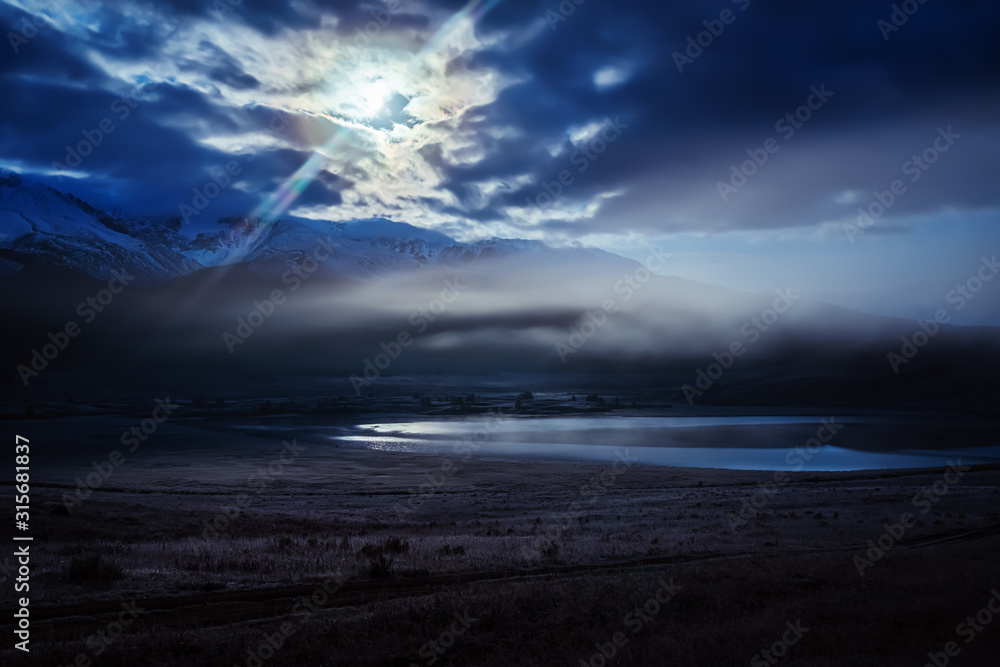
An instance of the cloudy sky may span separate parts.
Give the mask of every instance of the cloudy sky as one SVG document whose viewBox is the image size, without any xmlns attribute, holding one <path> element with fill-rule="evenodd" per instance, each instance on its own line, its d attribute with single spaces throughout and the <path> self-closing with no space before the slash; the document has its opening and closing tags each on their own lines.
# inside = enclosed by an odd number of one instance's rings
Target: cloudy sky
<svg viewBox="0 0 1000 667">
<path fill-rule="evenodd" d="M 149 1 L 24 0 L 0 3 L 6 35 L 0 67 L 5 94 L 0 121 L 0 162 L 103 207 L 128 213 L 188 215 L 192 231 L 227 215 L 296 216 L 334 220 L 387 216 L 468 240 L 493 236 L 536 238 L 559 244 L 581 242 L 643 260 L 652 244 L 674 253 L 669 273 L 754 292 L 789 286 L 829 301 L 870 311 L 927 318 L 1000 247 L 1000 41 L 1000 5 L 990 0 L 904 3 L 912 16 L 886 2 L 843 2 L 810 6 L 761 0 L 718 0 L 712 3 L 488 0 L 484 1 L 165 0 Z M 1000 324 L 998 280 L 957 321 Z M 197 201 L 203 191 L 214 176 L 227 184 L 217 196 Z M 859 226 L 859 206 L 875 214 Z"/>
</svg>

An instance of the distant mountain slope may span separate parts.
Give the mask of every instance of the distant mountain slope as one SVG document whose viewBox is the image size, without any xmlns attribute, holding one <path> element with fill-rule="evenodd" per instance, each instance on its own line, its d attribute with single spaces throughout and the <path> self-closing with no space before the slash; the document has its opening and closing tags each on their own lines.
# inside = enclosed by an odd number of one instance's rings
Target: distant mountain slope
<svg viewBox="0 0 1000 667">
<path fill-rule="evenodd" d="M 343 222 L 332 222 L 290 218 L 271 222 L 257 218 L 226 218 L 219 220 L 219 230 L 185 237 L 179 217 L 114 217 L 77 198 L 7 170 L 0 170 L 0 272 L 10 273 L 27 264 L 66 268 L 97 278 L 110 278 L 116 270 L 131 273 L 141 282 L 159 283 L 206 268 L 243 263 L 261 274 L 279 274 L 310 255 L 319 255 L 323 273 L 365 281 L 429 265 L 459 266 L 480 260 L 543 259 L 554 263 L 586 261 L 627 266 L 632 262 L 602 251 L 582 248 L 552 248 L 539 241 L 496 239 L 462 244 L 444 234 L 381 218 Z"/>
<path fill-rule="evenodd" d="M 25 264 L 67 268 L 100 278 L 110 278 L 116 270 L 133 274 L 138 280 L 161 281 L 201 268 L 199 263 L 185 256 L 177 247 L 180 237 L 176 234 L 177 228 L 165 220 L 157 221 L 125 220 L 112 217 L 73 196 L 33 182 L 7 170 L 0 170 L 0 244 L 8 273 Z"/>
</svg>

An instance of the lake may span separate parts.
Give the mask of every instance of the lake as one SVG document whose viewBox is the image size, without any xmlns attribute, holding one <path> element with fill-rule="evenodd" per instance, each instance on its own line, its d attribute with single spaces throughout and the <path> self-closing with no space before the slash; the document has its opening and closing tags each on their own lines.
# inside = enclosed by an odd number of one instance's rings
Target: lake
<svg viewBox="0 0 1000 667">
<path fill-rule="evenodd" d="M 339 445 L 385 452 L 412 452 L 460 458 L 473 448 L 477 457 L 561 459 L 613 462 L 627 447 L 630 460 L 644 464 L 667 466 L 756 470 L 850 471 L 854 470 L 945 466 L 961 457 L 963 464 L 1000 463 L 1000 437 L 977 426 L 974 435 L 961 433 L 962 427 L 940 418 L 860 417 L 835 418 L 828 426 L 817 417 L 781 416 L 644 417 L 599 415 L 562 417 L 455 418 L 401 422 L 372 422 L 337 428 L 326 437 Z M 955 443 L 953 447 L 941 448 L 941 442 Z"/>
</svg>

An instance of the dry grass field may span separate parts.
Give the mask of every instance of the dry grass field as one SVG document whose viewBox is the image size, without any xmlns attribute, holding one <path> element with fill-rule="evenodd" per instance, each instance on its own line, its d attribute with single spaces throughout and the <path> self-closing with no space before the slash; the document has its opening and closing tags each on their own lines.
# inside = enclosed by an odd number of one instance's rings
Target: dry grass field
<svg viewBox="0 0 1000 667">
<path fill-rule="evenodd" d="M 84 441 L 67 457 L 50 456 L 44 480 L 33 486 L 35 544 L 32 553 L 32 664 L 117 666 L 548 665 L 922 665 L 953 640 L 961 649 L 949 665 L 993 665 L 1000 645 L 1000 618 L 967 639 L 956 627 L 985 608 L 1000 580 L 1000 468 L 980 467 L 946 475 L 943 469 L 794 474 L 779 486 L 767 486 L 775 473 L 581 463 L 474 459 L 460 463 L 430 494 L 414 495 L 442 467 L 439 459 L 417 454 L 307 447 L 264 484 L 250 477 L 276 460 L 281 446 L 258 438 L 219 435 L 212 446 L 197 441 L 198 429 L 175 424 L 163 434 L 163 444 L 178 436 L 190 448 L 181 466 L 152 446 L 69 510 L 65 501 L 84 460 L 101 446 Z M 914 514 L 912 525 L 901 526 L 905 512 Z"/>
</svg>

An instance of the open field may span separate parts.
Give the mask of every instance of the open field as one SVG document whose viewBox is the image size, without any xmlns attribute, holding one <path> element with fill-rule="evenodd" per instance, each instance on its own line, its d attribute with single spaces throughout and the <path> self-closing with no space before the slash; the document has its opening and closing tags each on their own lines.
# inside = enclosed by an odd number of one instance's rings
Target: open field
<svg viewBox="0 0 1000 667">
<path fill-rule="evenodd" d="M 443 474 L 442 457 L 356 450 L 207 430 L 193 423 L 170 423 L 88 495 L 74 488 L 110 448 L 100 433 L 118 428 L 103 417 L 96 436 L 78 421 L 15 424 L 36 434 L 39 460 L 32 488 L 32 665 L 69 665 L 79 658 L 97 665 L 557 665 L 604 664 L 600 649 L 615 656 L 607 664 L 771 665 L 763 654 L 785 634 L 795 645 L 776 647 L 786 665 L 921 665 L 952 640 L 961 647 L 953 665 L 991 665 L 1000 644 L 1000 621 L 959 636 L 956 626 L 985 607 L 1000 583 L 1000 467 L 792 474 L 638 466 L 627 462 L 628 452 L 603 464 L 456 458 Z M 905 511 L 916 517 L 913 526 L 901 525 Z M 867 553 L 881 539 L 885 554 Z"/>
</svg>

